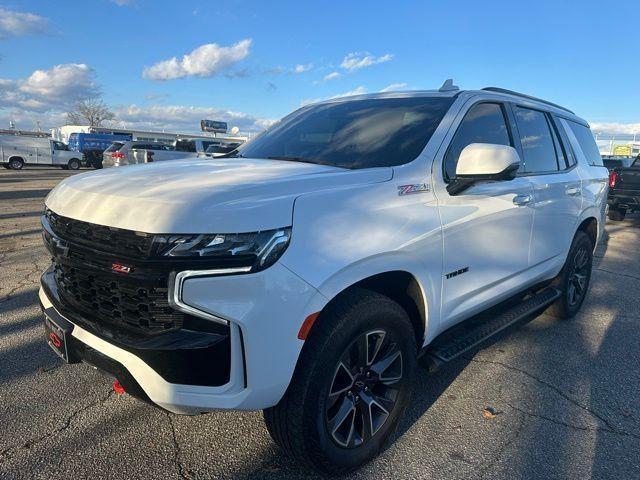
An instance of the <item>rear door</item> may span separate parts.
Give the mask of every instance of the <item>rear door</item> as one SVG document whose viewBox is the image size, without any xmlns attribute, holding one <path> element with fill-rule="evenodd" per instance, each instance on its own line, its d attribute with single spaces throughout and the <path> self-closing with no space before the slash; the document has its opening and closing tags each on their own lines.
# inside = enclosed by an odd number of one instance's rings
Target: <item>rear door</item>
<svg viewBox="0 0 640 480">
<path fill-rule="evenodd" d="M 437 197 L 443 233 L 442 327 L 446 328 L 469 316 L 482 310 L 523 286 L 519 274 L 525 273 L 528 267 L 529 246 L 533 219 L 533 209 L 530 204 L 534 192 L 531 183 L 526 177 L 519 177 L 510 181 L 486 182 L 475 184 L 460 194 L 452 196 L 446 190 L 447 183 L 454 176 L 459 155 L 466 146 L 473 143 L 485 143 L 515 146 L 513 123 L 505 104 L 495 101 L 481 101 L 464 110 L 454 122 L 453 138 L 445 140 L 446 151 L 436 156 L 436 165 L 443 165 L 440 174 L 434 171 L 434 187 Z"/>
<path fill-rule="evenodd" d="M 553 116 L 547 112 L 527 106 L 515 104 L 513 108 L 523 155 L 524 168 L 523 175 L 533 183 L 535 217 L 531 239 L 530 264 L 531 268 L 561 256 L 564 258 L 570 246 L 582 206 L 582 184 L 580 175 L 576 166 L 576 162 L 564 137 L 564 132 L 559 129 Z"/>
</svg>

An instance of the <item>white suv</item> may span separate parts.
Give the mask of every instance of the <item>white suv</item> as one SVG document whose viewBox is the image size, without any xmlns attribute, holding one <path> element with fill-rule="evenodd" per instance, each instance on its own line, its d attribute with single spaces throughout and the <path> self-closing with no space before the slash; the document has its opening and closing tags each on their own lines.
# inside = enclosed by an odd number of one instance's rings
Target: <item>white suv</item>
<svg viewBox="0 0 640 480">
<path fill-rule="evenodd" d="M 509 325 L 549 308 L 560 317 L 572 317 L 583 303 L 589 286 L 593 250 L 603 229 L 607 190 L 607 170 L 603 167 L 587 123 L 568 110 L 545 101 L 501 89 L 460 91 L 449 83 L 436 91 L 374 94 L 332 100 L 300 108 L 226 158 L 181 160 L 87 173 L 65 179 L 48 195 L 43 223 L 45 241 L 54 263 L 43 275 L 40 293 L 49 343 L 67 362 L 85 361 L 113 374 L 128 393 L 175 413 L 192 414 L 219 409 L 264 409 L 265 422 L 275 442 L 301 461 L 323 472 L 338 473 L 356 468 L 379 452 L 394 430 L 408 404 L 418 356 L 434 367 L 458 356 Z"/>
</svg>

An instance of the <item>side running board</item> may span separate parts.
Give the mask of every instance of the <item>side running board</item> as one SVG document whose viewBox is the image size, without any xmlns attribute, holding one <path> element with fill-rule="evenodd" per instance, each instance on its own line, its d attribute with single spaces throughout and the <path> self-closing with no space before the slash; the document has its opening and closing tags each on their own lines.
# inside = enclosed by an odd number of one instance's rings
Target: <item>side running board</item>
<svg viewBox="0 0 640 480">
<path fill-rule="evenodd" d="M 439 336 L 420 353 L 427 363 L 431 371 L 452 360 L 466 352 L 510 326 L 540 311 L 555 301 L 562 294 L 557 289 L 549 287 L 529 297 L 508 309 L 499 311 L 494 315 L 484 318 L 475 317 L 451 328 Z"/>
</svg>

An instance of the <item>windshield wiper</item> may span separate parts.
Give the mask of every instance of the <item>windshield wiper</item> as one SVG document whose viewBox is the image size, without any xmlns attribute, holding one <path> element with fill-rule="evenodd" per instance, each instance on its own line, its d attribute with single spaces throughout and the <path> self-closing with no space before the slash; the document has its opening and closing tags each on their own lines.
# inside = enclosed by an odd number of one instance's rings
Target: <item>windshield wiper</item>
<svg viewBox="0 0 640 480">
<path fill-rule="evenodd" d="M 214 158 L 245 158 L 244 155 L 243 155 L 237 151 L 237 148 L 236 150 L 232 150 L 232 151 L 220 156 Z"/>
<path fill-rule="evenodd" d="M 308 163 L 329 166 L 335 166 L 330 163 L 312 159 L 296 156 L 267 156 L 266 159 L 276 160 L 291 161 L 295 162 Z"/>
</svg>

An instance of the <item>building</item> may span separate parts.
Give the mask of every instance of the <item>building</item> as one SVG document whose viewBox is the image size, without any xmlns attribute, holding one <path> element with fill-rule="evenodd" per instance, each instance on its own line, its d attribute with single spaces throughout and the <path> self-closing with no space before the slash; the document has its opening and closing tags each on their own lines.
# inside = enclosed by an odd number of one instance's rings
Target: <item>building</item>
<svg viewBox="0 0 640 480">
<path fill-rule="evenodd" d="M 46 132 L 38 131 L 32 131 L 12 129 L 0 129 L 0 135 L 8 135 L 27 136 L 43 138 L 51 137 L 51 134 Z"/>
<path fill-rule="evenodd" d="M 125 134 L 131 134 L 134 140 L 151 141 L 164 142 L 171 143 L 180 138 L 199 139 L 205 139 L 218 138 L 230 141 L 235 141 L 244 142 L 248 138 L 241 136 L 233 136 L 225 134 L 214 134 L 200 135 L 166 132 L 159 132 L 107 127 L 95 127 L 76 125 L 65 125 L 51 129 L 51 135 L 53 139 L 64 143 L 68 143 L 70 134 L 75 133 L 102 133 Z"/>
</svg>

